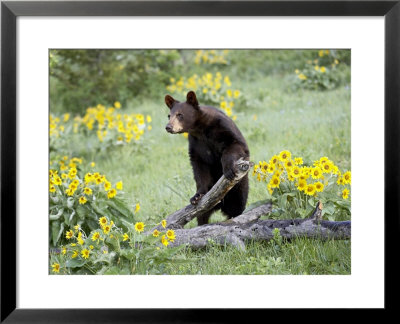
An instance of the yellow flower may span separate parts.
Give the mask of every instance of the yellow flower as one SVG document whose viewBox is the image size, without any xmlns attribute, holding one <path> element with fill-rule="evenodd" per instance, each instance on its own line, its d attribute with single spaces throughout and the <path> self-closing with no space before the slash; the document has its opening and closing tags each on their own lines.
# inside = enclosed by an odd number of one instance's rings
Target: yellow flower
<svg viewBox="0 0 400 324">
<path fill-rule="evenodd" d="M 313 179 L 319 179 L 322 175 L 322 171 L 319 167 L 315 167 L 311 169 L 311 175 Z"/>
<path fill-rule="evenodd" d="M 292 166 L 293 168 L 293 163 L 290 159 L 286 161 L 285 160 L 284 166 L 285 164 L 285 168 L 291 170 Z"/>
<path fill-rule="evenodd" d="M 54 185 L 50 185 L 49 189 L 50 187 L 49 191 L 52 193 L 56 192 L 56 189 Z"/>
<path fill-rule="evenodd" d="M 340 185 L 344 185 L 345 184 L 344 181 L 343 177 L 338 177 L 337 184 Z"/>
<path fill-rule="evenodd" d="M 284 162 L 290 159 L 291 157 L 291 153 L 289 151 L 285 150 L 283 151 L 281 151 L 279 155 L 279 159 Z"/>
<path fill-rule="evenodd" d="M 172 229 L 171 229 L 167 231 L 166 234 L 168 239 L 172 242 L 174 242 L 175 238 L 176 238 L 175 233 Z"/>
<path fill-rule="evenodd" d="M 274 175 L 271 179 L 270 182 L 271 188 L 277 188 L 279 186 L 280 182 L 280 178 L 278 176 Z"/>
<path fill-rule="evenodd" d="M 92 195 L 92 189 L 88 187 L 85 187 L 83 190 L 84 194 L 88 195 Z"/>
<path fill-rule="evenodd" d="M 311 196 L 315 194 L 316 190 L 316 189 L 315 185 L 311 184 L 308 184 L 305 190 L 305 192 L 306 194 Z"/>
<path fill-rule="evenodd" d="M 91 173 L 87 173 L 84 178 L 85 183 L 87 184 L 91 182 L 91 180 L 92 182 L 94 178 L 92 174 Z"/>
<path fill-rule="evenodd" d="M 291 173 L 291 175 L 295 178 L 296 178 L 300 177 L 301 173 L 301 169 L 296 165 L 292 168 Z"/>
<path fill-rule="evenodd" d="M 140 209 L 140 205 L 138 202 L 135 207 L 135 211 L 133 212 L 137 213 Z"/>
<path fill-rule="evenodd" d="M 324 188 L 324 186 L 321 182 L 317 182 L 316 181 L 315 186 L 317 192 L 322 192 Z"/>
<path fill-rule="evenodd" d="M 303 163 L 303 159 L 300 157 L 296 157 L 294 160 L 294 164 L 298 165 L 302 165 Z"/>
<path fill-rule="evenodd" d="M 261 165 L 261 168 L 260 168 L 262 172 L 266 173 L 268 169 L 268 163 L 264 161 L 263 161 Z"/>
<path fill-rule="evenodd" d="M 66 239 L 71 239 L 74 235 L 73 231 L 71 230 L 69 231 L 67 231 L 66 234 Z"/>
<path fill-rule="evenodd" d="M 158 237 L 160 233 L 156 228 L 155 230 L 154 230 L 152 235 L 155 237 Z"/>
<path fill-rule="evenodd" d="M 68 252 L 67 251 L 66 247 L 63 247 L 62 250 L 62 255 L 64 255 Z"/>
<path fill-rule="evenodd" d="M 123 236 L 123 241 L 127 241 L 129 239 L 129 235 L 126 233 L 124 233 Z"/>
<path fill-rule="evenodd" d="M 54 184 L 57 185 L 61 185 L 62 183 L 62 181 L 60 177 L 59 176 L 55 176 L 54 179 Z"/>
<path fill-rule="evenodd" d="M 239 90 L 235 90 L 234 93 L 234 98 L 238 98 L 240 94 L 240 91 Z"/>
<path fill-rule="evenodd" d="M 92 241 L 98 241 L 100 238 L 100 233 L 98 232 L 94 232 L 92 235 Z"/>
<path fill-rule="evenodd" d="M 165 235 L 163 235 L 161 239 L 161 241 L 164 246 L 168 246 L 169 242 Z"/>
<path fill-rule="evenodd" d="M 119 101 L 115 101 L 117 102 L 114 102 L 114 107 L 117 109 L 121 108 L 121 105 Z"/>
<path fill-rule="evenodd" d="M 84 240 L 82 238 L 82 232 L 79 232 L 77 240 L 78 240 L 78 244 L 83 245 L 84 244 Z"/>
<path fill-rule="evenodd" d="M 123 183 L 124 182 L 120 181 L 116 183 L 116 189 L 118 190 L 122 190 L 123 188 Z"/>
<path fill-rule="evenodd" d="M 81 254 L 83 258 L 88 259 L 89 257 L 90 251 L 86 249 L 85 249 L 81 251 Z"/>
<path fill-rule="evenodd" d="M 111 183 L 109 181 L 105 181 L 104 183 L 104 187 L 105 191 L 109 191 L 111 188 Z"/>
<path fill-rule="evenodd" d="M 79 204 L 85 204 L 87 201 L 87 199 L 83 196 L 82 195 L 79 199 Z"/>
<path fill-rule="evenodd" d="M 304 191 L 307 187 L 307 182 L 304 180 L 299 180 L 298 186 L 297 187 L 299 191 Z"/>
<path fill-rule="evenodd" d="M 333 163 L 330 161 L 326 161 L 328 162 L 323 163 L 322 168 L 323 173 L 329 173 L 333 171 Z"/>
<path fill-rule="evenodd" d="M 56 263 L 54 263 L 50 266 L 52 267 L 52 271 L 56 273 L 59 273 L 60 268 L 60 264 Z"/>
<path fill-rule="evenodd" d="M 111 226 L 107 224 L 108 225 L 105 225 L 101 228 L 103 228 L 103 232 L 104 234 L 108 234 L 110 231 L 111 230 Z"/>
<path fill-rule="evenodd" d="M 95 248 L 93 247 L 95 246 L 91 245 L 88 247 L 92 250 Z"/>
<path fill-rule="evenodd" d="M 298 75 L 298 78 L 301 80 L 307 80 L 307 76 L 302 73 Z"/>
<path fill-rule="evenodd" d="M 99 223 L 101 227 L 105 226 L 108 222 L 107 218 L 104 216 L 99 219 Z"/>
<path fill-rule="evenodd" d="M 351 173 L 352 172 L 348 171 L 344 173 L 343 176 L 343 183 L 346 184 L 351 184 Z"/>
<path fill-rule="evenodd" d="M 90 165 L 91 167 L 95 167 L 96 163 L 95 165 L 95 162 L 91 162 Z"/>
<path fill-rule="evenodd" d="M 324 50 L 320 50 L 318 53 L 319 57 L 323 57 L 324 55 Z"/>
<path fill-rule="evenodd" d="M 348 199 L 349 197 L 349 195 L 350 191 L 346 188 L 342 191 L 342 195 L 343 199 Z"/>
<path fill-rule="evenodd" d="M 229 87 L 231 86 L 231 82 L 228 76 L 225 76 L 224 79 L 225 84 Z"/>
<path fill-rule="evenodd" d="M 275 171 L 275 164 L 272 164 L 272 163 L 268 165 L 268 167 L 267 172 L 271 174 L 272 173 Z"/>
<path fill-rule="evenodd" d="M 161 224 L 163 228 L 166 228 L 167 224 L 167 222 L 165 219 L 161 221 Z"/>
<path fill-rule="evenodd" d="M 137 222 L 135 225 L 135 230 L 140 233 L 141 232 L 143 232 L 145 226 L 143 222 Z"/>
<path fill-rule="evenodd" d="M 326 71 L 326 69 L 323 65 L 320 69 L 321 74 L 322 73 L 325 73 Z"/>
<path fill-rule="evenodd" d="M 108 199 L 115 197 L 117 193 L 117 192 L 114 188 L 110 190 L 109 190 L 107 194 Z"/>
<path fill-rule="evenodd" d="M 76 258 L 78 255 L 78 251 L 74 251 L 71 257 L 74 258 Z"/>
</svg>

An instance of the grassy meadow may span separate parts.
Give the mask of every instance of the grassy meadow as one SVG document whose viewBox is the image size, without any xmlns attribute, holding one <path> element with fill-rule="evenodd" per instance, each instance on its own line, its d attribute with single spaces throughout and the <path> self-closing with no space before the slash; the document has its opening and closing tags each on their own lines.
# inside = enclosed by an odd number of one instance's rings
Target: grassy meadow
<svg viewBox="0 0 400 324">
<path fill-rule="evenodd" d="M 351 170 L 350 83 L 350 63 L 334 56 L 328 58 L 338 60 L 337 69 L 319 73 L 337 73 L 337 84 L 324 88 L 302 86 L 300 74 L 310 66 L 314 67 L 316 58 L 322 59 L 316 51 L 269 51 L 264 55 L 249 57 L 248 53 L 231 51 L 224 56 L 225 63 L 195 64 L 196 51 L 188 51 L 175 59 L 182 63 L 176 65 L 170 77 L 182 75 L 188 78 L 193 74 L 221 71 L 222 75 L 228 75 L 233 89 L 238 89 L 243 100 L 235 104 L 232 109 L 235 121 L 247 141 L 252 162 L 266 161 L 283 150 L 288 150 L 295 156 L 302 157 L 307 164 L 326 156 L 342 170 Z M 188 141 L 182 134 L 172 135 L 164 131 L 169 111 L 163 100 L 166 93 L 181 101 L 185 99 L 183 93 L 172 93 L 166 89 L 171 80 L 162 74 L 157 89 L 151 89 L 151 77 L 144 87 L 148 87 L 144 95 L 127 96 L 120 109 L 122 114 L 142 114 L 150 117 L 151 130 L 147 129 L 138 141 L 103 148 L 94 144 L 98 141 L 95 132 L 85 131 L 74 132 L 65 128 L 65 134 L 57 137 L 50 152 L 50 160 L 64 156 L 80 158 L 87 162 L 95 161 L 95 168 L 113 182 L 122 181 L 121 199 L 132 212 L 131 223 L 157 224 L 171 213 L 188 204 L 196 189 L 188 156 Z M 132 271 L 132 262 L 127 266 L 111 267 L 112 259 L 105 260 L 102 272 L 93 272 L 89 265 L 80 273 L 140 274 L 149 273 L 177 275 L 187 274 L 351 274 L 351 241 L 322 241 L 299 238 L 288 242 L 277 240 L 266 242 L 248 242 L 245 252 L 230 246 L 218 246 L 211 244 L 202 250 L 180 249 L 173 255 L 179 262 L 172 259 L 153 271 L 147 262 L 139 271 Z M 75 103 L 58 101 L 56 94 L 63 81 L 55 77 L 51 86 L 51 106 L 50 113 L 61 118 L 62 114 L 70 113 L 72 119 L 75 114 L 85 115 L 86 106 L 77 108 Z M 250 187 L 248 205 L 272 197 L 268 194 L 266 182 L 259 181 L 249 171 Z M 61 268 L 68 267 L 64 254 L 50 254 L 50 264 L 61 264 Z M 58 246 L 66 247 L 65 232 L 72 228 L 73 223 L 62 227 Z M 334 212 L 331 216 L 331 220 L 350 220 L 349 214 Z M 220 212 L 215 212 L 209 222 L 218 222 L 226 219 Z M 273 214 L 267 217 L 284 218 L 296 218 L 293 214 Z M 114 103 L 94 99 L 90 105 L 111 105 Z M 60 58 L 54 64 L 73 64 Z M 192 220 L 186 227 L 197 227 L 197 220 Z M 75 224 L 84 223 L 84 216 L 75 220 Z M 193 70 L 185 70 L 188 64 L 194 65 Z M 141 210 L 133 212 L 138 203 Z M 74 273 L 67 270 L 58 273 Z M 108 255 L 113 250 L 111 243 Z M 140 268 L 136 260 L 136 270 Z M 201 95 L 197 95 L 201 104 Z M 115 94 L 115 101 L 120 100 Z"/>
</svg>

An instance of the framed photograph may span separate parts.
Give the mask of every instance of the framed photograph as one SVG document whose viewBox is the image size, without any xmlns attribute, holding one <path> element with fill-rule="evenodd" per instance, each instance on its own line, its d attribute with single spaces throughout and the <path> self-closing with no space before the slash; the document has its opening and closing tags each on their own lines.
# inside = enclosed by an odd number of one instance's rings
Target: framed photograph
<svg viewBox="0 0 400 324">
<path fill-rule="evenodd" d="M 393 238 L 399 235 L 398 218 L 399 111 L 400 1 L 176 1 L 74 2 L 62 1 L 37 2 L 3 1 L 1 7 L 1 88 L 1 320 L 10 323 L 36 321 L 61 322 L 68 318 L 77 323 L 101 320 L 108 322 L 175 321 L 233 321 L 238 312 L 262 312 L 269 309 L 298 308 L 361 308 L 392 309 L 394 301 L 389 297 L 395 286 L 391 253 Z"/>
</svg>

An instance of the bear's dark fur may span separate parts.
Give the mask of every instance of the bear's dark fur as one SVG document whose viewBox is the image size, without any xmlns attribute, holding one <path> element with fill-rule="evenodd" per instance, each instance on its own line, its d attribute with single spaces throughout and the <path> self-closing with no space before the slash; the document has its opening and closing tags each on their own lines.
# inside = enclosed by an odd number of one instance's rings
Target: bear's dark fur
<svg viewBox="0 0 400 324">
<path fill-rule="evenodd" d="M 249 149 L 243 136 L 232 120 L 221 111 L 213 107 L 199 105 L 195 93 L 191 90 L 187 95 L 186 102 L 180 102 L 168 95 L 165 98 L 165 103 L 170 109 L 169 121 L 166 127 L 166 131 L 173 134 L 187 132 L 189 141 L 189 155 L 197 188 L 197 193 L 189 200 L 193 204 L 197 204 L 201 197 L 210 190 L 223 174 L 230 180 L 234 179 L 235 173 L 234 163 L 240 158 L 249 159 Z M 198 225 L 207 224 L 210 216 L 214 210 L 219 209 L 230 218 L 240 215 L 245 208 L 248 195 L 248 178 L 247 175 L 229 191 L 221 202 L 212 210 L 198 217 Z"/>
</svg>

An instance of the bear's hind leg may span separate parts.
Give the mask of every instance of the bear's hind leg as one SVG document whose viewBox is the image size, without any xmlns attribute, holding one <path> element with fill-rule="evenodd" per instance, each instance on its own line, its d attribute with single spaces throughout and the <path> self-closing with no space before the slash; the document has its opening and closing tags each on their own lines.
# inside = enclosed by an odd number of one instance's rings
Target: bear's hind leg
<svg viewBox="0 0 400 324">
<path fill-rule="evenodd" d="M 243 179 L 228 192 L 221 203 L 221 211 L 229 217 L 227 218 L 232 218 L 237 216 L 241 214 L 245 209 L 247 201 L 248 193 L 248 179 L 247 174 Z"/>
<path fill-rule="evenodd" d="M 213 211 L 214 210 L 207 212 L 199 216 L 197 216 L 198 226 L 199 226 L 203 225 L 208 224 L 209 219 Z"/>
</svg>

